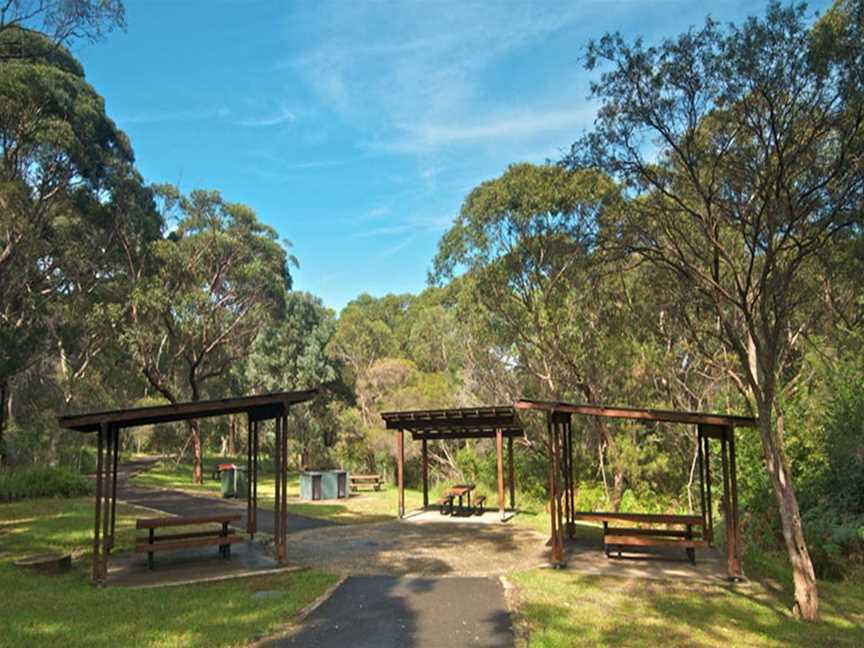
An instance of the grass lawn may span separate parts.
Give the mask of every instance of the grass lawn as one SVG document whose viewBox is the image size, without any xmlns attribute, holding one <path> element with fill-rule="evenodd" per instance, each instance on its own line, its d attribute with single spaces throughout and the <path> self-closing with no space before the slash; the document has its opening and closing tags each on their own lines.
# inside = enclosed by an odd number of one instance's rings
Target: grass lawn
<svg viewBox="0 0 864 648">
<path fill-rule="evenodd" d="M 0 505 L 0 589 L 3 593 L 0 616 L 0 646 L 109 646 L 134 644 L 148 646 L 238 646 L 289 622 L 294 614 L 321 594 L 338 579 L 335 575 L 313 570 L 208 584 L 172 587 L 156 590 L 137 590 L 113 587 L 97 588 L 89 583 L 89 558 L 93 529 L 93 500 L 81 499 L 39 499 Z M 39 576 L 16 568 L 12 561 L 21 556 L 53 550 L 69 551 L 82 558 L 73 562 L 73 570 L 60 576 Z M 134 507 L 118 506 L 116 552 L 130 548 L 134 541 Z M 253 598 L 254 593 L 262 590 L 282 592 L 278 597 Z"/>
<path fill-rule="evenodd" d="M 380 491 L 364 491 L 352 495 L 348 500 L 313 502 L 299 500 L 299 476 L 295 473 L 288 478 L 288 511 L 295 514 L 331 520 L 340 523 L 367 523 L 391 520 L 397 517 L 398 490 L 391 485 L 384 485 Z M 220 484 L 205 473 L 204 484 L 193 484 L 192 479 L 192 466 L 185 463 L 178 464 L 170 459 L 157 463 L 149 470 L 138 475 L 133 482 L 142 485 L 184 490 L 201 494 L 219 495 Z M 259 474 L 258 491 L 258 500 L 260 508 L 272 508 L 274 503 L 275 485 L 274 477 L 268 466 L 265 471 L 266 461 L 262 461 Z M 417 490 L 405 489 L 406 509 L 410 510 L 422 505 L 422 494 Z M 205 466 L 213 466 L 222 462 L 221 458 L 205 462 Z"/>
<path fill-rule="evenodd" d="M 800 646 L 810 648 L 821 647 L 864 646 L 864 578 L 854 577 L 842 582 L 820 582 L 822 621 L 814 624 L 800 622 L 791 616 L 791 578 L 778 558 L 761 557 L 752 568 L 760 578 L 742 586 L 731 587 L 590 576 L 568 571 L 534 570 L 513 574 L 511 578 L 518 588 L 516 624 L 522 638 L 531 648 L 620 646 L 629 647 L 714 647 L 762 646 L 769 647 Z"/>
</svg>

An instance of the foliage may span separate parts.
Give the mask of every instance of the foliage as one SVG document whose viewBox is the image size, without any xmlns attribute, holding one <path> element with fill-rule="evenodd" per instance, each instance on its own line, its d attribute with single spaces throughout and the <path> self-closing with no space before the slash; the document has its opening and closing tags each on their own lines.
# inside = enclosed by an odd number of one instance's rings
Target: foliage
<svg viewBox="0 0 864 648">
<path fill-rule="evenodd" d="M 5 502 L 43 497 L 61 497 L 65 498 L 78 497 L 92 493 L 94 489 L 93 482 L 83 475 L 62 467 L 28 467 L 15 469 L 0 469 L 0 501 Z"/>
</svg>

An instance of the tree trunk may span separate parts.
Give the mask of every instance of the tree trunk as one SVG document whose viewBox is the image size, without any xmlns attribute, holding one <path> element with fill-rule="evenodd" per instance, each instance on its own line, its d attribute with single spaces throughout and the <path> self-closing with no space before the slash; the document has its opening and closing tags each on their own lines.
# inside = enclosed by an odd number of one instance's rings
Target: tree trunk
<svg viewBox="0 0 864 648">
<path fill-rule="evenodd" d="M 187 425 L 192 438 L 193 452 L 193 482 L 197 484 L 203 483 L 202 458 L 202 453 L 200 431 L 200 423 L 196 418 L 188 421 Z"/>
<path fill-rule="evenodd" d="M 8 378 L 4 377 L 0 378 L 0 466 L 5 465 L 6 461 L 5 439 L 6 413 L 7 406 Z"/>
<path fill-rule="evenodd" d="M 774 422 L 772 402 L 757 402 L 759 414 L 759 427 L 768 471 L 779 508 L 782 531 L 793 573 L 795 606 L 793 611 L 803 619 L 813 621 L 818 620 L 818 595 L 816 578 L 811 559 L 805 541 L 799 508 L 790 470 L 783 446 L 783 418 L 781 413 Z"/>
<path fill-rule="evenodd" d="M 229 418 L 228 436 L 227 445 L 227 450 L 230 456 L 236 456 L 237 421 L 237 416 L 232 414 Z"/>
</svg>

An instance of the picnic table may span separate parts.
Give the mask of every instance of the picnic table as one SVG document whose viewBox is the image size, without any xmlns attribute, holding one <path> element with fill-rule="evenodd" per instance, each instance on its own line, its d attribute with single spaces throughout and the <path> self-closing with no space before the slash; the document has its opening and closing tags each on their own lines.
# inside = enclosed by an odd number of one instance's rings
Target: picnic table
<svg viewBox="0 0 864 648">
<path fill-rule="evenodd" d="M 471 492 L 475 489 L 475 485 L 471 484 L 457 484 L 450 487 L 443 492 L 440 502 L 442 506 L 441 513 L 445 514 L 448 507 L 451 515 L 456 515 L 456 510 L 453 504 L 453 499 L 458 498 L 458 505 L 460 513 L 464 512 L 463 498 L 467 498 L 467 507 L 470 512 L 471 506 Z"/>
<path fill-rule="evenodd" d="M 229 560 L 231 544 L 243 540 L 234 534 L 235 530 L 228 525 L 233 522 L 238 522 L 242 517 L 238 514 L 230 513 L 189 517 L 169 517 L 138 519 L 136 523 L 136 529 L 149 529 L 148 537 L 136 539 L 135 553 L 148 553 L 148 568 L 152 570 L 154 563 L 154 551 L 177 550 L 198 546 L 218 545 L 220 557 Z M 156 529 L 183 526 L 196 526 L 198 525 L 209 525 L 210 529 L 201 531 L 156 535 Z M 211 528 L 215 524 L 221 524 L 221 529 Z"/>
</svg>

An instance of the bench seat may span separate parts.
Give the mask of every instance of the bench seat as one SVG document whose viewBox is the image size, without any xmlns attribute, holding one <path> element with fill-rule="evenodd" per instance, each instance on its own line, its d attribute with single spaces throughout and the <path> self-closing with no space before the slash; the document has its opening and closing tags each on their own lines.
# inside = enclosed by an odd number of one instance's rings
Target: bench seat
<svg viewBox="0 0 864 648">
<path fill-rule="evenodd" d="M 216 545 L 223 546 L 232 544 L 243 541 L 244 539 L 235 535 L 223 536 L 215 532 L 208 537 L 202 537 L 179 539 L 172 539 L 168 540 L 158 538 L 152 543 L 145 538 L 137 538 L 135 551 L 139 553 L 149 553 L 157 551 L 175 550 L 199 546 L 207 546 Z"/>
<path fill-rule="evenodd" d="M 235 535 L 235 530 L 229 527 L 229 523 L 240 521 L 242 516 L 236 512 L 218 514 L 182 517 L 143 518 L 136 520 L 136 528 L 149 530 L 148 537 L 136 537 L 135 553 L 148 553 L 148 568 L 153 569 L 155 552 L 179 550 L 201 546 L 218 546 L 220 556 L 225 559 L 230 559 L 231 545 L 243 539 Z M 221 529 L 212 528 L 200 531 L 187 531 L 165 534 L 157 536 L 155 530 L 181 526 L 211 525 L 220 523 Z"/>
<path fill-rule="evenodd" d="M 695 562 L 695 549 L 709 548 L 710 543 L 703 535 L 703 520 L 701 516 L 693 515 L 596 512 L 576 512 L 572 515 L 575 520 L 602 522 L 604 534 L 604 552 L 608 557 L 611 551 L 616 551 L 620 557 L 623 547 L 644 547 L 683 548 L 691 562 Z M 618 522 L 643 525 L 636 527 L 614 527 L 609 524 Z M 670 528 L 674 526 L 687 528 Z"/>
</svg>

